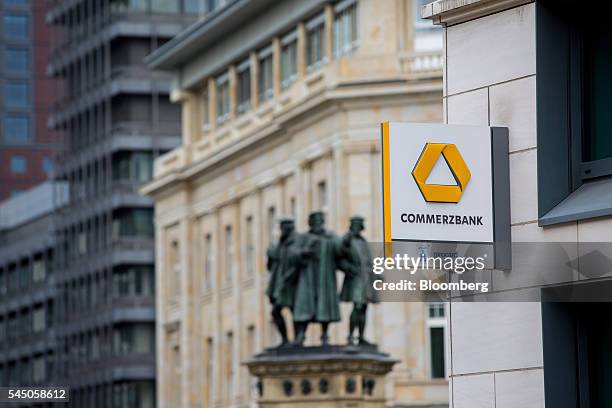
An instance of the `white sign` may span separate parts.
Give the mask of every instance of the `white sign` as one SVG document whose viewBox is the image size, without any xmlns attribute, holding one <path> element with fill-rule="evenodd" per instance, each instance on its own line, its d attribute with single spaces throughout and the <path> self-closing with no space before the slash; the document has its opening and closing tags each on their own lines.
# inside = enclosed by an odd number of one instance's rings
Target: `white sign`
<svg viewBox="0 0 612 408">
<path fill-rule="evenodd" d="M 490 127 L 434 124 L 395 123 L 383 123 L 382 128 L 384 228 L 385 242 L 395 240 L 494 243 L 494 216 L 492 132 Z"/>
</svg>

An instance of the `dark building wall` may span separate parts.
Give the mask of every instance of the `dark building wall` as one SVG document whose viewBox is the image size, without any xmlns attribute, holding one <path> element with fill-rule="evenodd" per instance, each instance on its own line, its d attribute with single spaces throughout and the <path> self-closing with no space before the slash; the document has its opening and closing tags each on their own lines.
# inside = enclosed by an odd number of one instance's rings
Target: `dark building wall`
<svg viewBox="0 0 612 408">
<path fill-rule="evenodd" d="M 180 144 L 180 109 L 169 102 L 169 76 L 145 68 L 143 58 L 193 21 L 195 16 L 183 14 L 181 7 L 174 12 L 155 13 L 150 10 L 128 9 L 129 2 L 117 1 L 82 0 L 67 2 L 54 0 L 48 20 L 64 33 L 54 41 L 50 70 L 55 77 L 63 79 L 67 87 L 64 97 L 49 121 L 52 127 L 66 136 L 55 177 L 68 182 L 71 187 L 70 201 L 56 216 L 56 340 L 55 379 L 71 387 L 71 405 L 77 407 L 152 407 L 155 399 L 155 336 L 153 211 L 151 199 L 138 195 L 139 188 L 152 177 L 152 159 Z M 155 1 L 142 4 L 168 4 L 173 3 Z"/>
<path fill-rule="evenodd" d="M 23 386 L 46 385 L 55 383 L 53 373 L 56 356 L 55 337 L 55 305 L 56 299 L 53 270 L 55 247 L 54 220 L 53 211 L 66 201 L 66 185 L 45 183 L 14 198 L 0 203 L 0 385 Z"/>
</svg>

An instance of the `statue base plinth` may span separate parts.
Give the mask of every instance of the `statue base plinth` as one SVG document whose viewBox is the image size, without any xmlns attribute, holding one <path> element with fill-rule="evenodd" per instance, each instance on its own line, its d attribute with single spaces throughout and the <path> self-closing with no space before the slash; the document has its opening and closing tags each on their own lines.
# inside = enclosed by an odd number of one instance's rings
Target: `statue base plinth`
<svg viewBox="0 0 612 408">
<path fill-rule="evenodd" d="M 251 374 L 258 378 L 259 408 L 270 408 L 301 407 L 305 408 L 348 407 L 361 407 L 376 408 L 385 406 L 384 379 L 396 362 L 386 354 L 379 351 L 376 346 L 319 346 L 317 347 L 287 347 L 267 349 L 246 362 Z"/>
</svg>

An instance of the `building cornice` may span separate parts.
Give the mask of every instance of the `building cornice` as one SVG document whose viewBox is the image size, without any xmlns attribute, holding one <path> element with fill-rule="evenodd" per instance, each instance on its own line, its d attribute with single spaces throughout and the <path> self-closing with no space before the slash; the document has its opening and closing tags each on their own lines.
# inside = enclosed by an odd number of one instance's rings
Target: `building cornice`
<svg viewBox="0 0 612 408">
<path fill-rule="evenodd" d="M 259 24 L 262 38 L 268 39 L 273 33 L 267 32 L 276 28 L 281 32 L 294 23 L 293 18 L 303 17 L 318 9 L 329 0 L 301 0 L 292 4 L 275 0 L 231 0 L 222 7 L 196 22 L 147 57 L 144 62 L 151 68 L 171 71 L 179 69 L 183 66 L 192 63 L 195 58 L 204 54 L 208 49 L 213 48 L 230 37 L 250 23 L 265 10 L 268 14 L 274 9 L 279 15 L 284 15 L 287 21 L 278 18 L 271 23 Z M 240 38 L 240 43 L 249 44 L 249 47 L 262 44 L 250 44 L 258 41 L 258 36 L 250 32 L 248 37 Z"/>
<path fill-rule="evenodd" d="M 446 26 L 454 25 L 509 9 L 535 1 L 536 0 L 440 0 L 424 5 L 421 10 L 421 17 L 425 19 L 431 19 L 434 24 Z"/>
<path fill-rule="evenodd" d="M 332 89 L 325 92 L 308 102 L 301 103 L 291 110 L 280 114 L 270 121 L 268 125 L 242 137 L 239 141 L 204 159 L 196 162 L 188 162 L 184 166 L 168 172 L 142 187 L 140 191 L 143 194 L 153 196 L 154 198 L 163 196 L 167 190 L 173 189 L 177 185 L 199 177 L 211 168 L 217 168 L 220 164 L 225 163 L 246 151 L 251 147 L 260 145 L 272 136 L 287 133 L 282 131 L 286 128 L 288 123 L 304 115 L 331 103 L 350 103 L 360 100 L 371 102 L 371 98 L 408 97 L 422 98 L 423 94 L 433 94 L 442 91 L 441 77 L 428 81 L 421 81 L 411 84 L 404 81 L 400 81 L 392 86 L 384 86 L 377 90 L 367 89 L 356 90 L 346 89 L 344 93 L 339 89 Z M 188 150 L 194 147 L 184 145 L 171 152 L 182 151 L 181 155 L 189 155 Z"/>
</svg>

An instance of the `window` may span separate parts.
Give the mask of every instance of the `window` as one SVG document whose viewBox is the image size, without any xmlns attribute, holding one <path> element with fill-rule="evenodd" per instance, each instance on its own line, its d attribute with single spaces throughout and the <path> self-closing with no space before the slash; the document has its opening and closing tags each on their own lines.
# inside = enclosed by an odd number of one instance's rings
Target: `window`
<svg viewBox="0 0 612 408">
<path fill-rule="evenodd" d="M 24 48 L 5 48 L 4 53 L 4 68 L 7 72 L 16 73 L 24 73 L 30 70 L 30 64 L 29 51 Z"/>
<path fill-rule="evenodd" d="M 214 372 L 215 363 L 214 346 L 213 338 L 209 336 L 206 340 L 206 373 L 204 381 L 205 387 L 205 399 L 208 403 L 208 406 L 212 406 L 212 388 Z"/>
<path fill-rule="evenodd" d="M 284 88 L 288 87 L 297 77 L 297 32 L 293 31 L 285 36 L 281 40 L 281 86 Z"/>
<path fill-rule="evenodd" d="M 427 322 L 429 341 L 430 363 L 430 373 L 432 378 L 445 378 L 445 330 L 446 326 L 445 307 L 445 303 L 429 303 L 427 306 Z"/>
<path fill-rule="evenodd" d="M 4 84 L 4 103 L 6 107 L 13 108 L 25 108 L 29 106 L 29 86 L 27 82 L 23 81 L 6 81 Z"/>
<path fill-rule="evenodd" d="M 270 46 L 259 52 L 258 57 L 259 62 L 258 81 L 258 85 L 259 101 L 262 102 L 273 98 L 274 94 L 273 83 L 273 64 L 272 47 Z"/>
<path fill-rule="evenodd" d="M 245 256 L 247 276 L 252 277 L 255 273 L 256 264 L 255 266 L 256 259 L 255 254 L 255 242 L 253 217 L 249 215 L 246 219 L 246 256 Z"/>
<path fill-rule="evenodd" d="M 206 235 L 204 241 L 204 278 L 205 288 L 208 289 L 212 288 L 213 279 L 212 275 L 213 271 L 213 255 L 212 240 L 212 236 L 210 233 Z"/>
<path fill-rule="evenodd" d="M 327 210 L 328 199 L 327 194 L 327 185 L 325 181 L 320 181 L 317 185 L 318 207 L 320 210 L 325 211 Z"/>
<path fill-rule="evenodd" d="M 4 0 L 4 6 L 27 6 L 29 2 L 29 0 Z"/>
<path fill-rule="evenodd" d="M 19 281 L 21 289 L 22 288 L 26 288 L 28 287 L 30 282 L 31 282 L 31 266 L 27 264 L 23 264 L 18 267 Z"/>
<path fill-rule="evenodd" d="M 251 78 L 250 63 L 248 59 L 237 66 L 237 113 L 243 113 L 249 110 L 251 105 Z"/>
<path fill-rule="evenodd" d="M 14 39 L 29 39 L 29 20 L 27 16 L 23 15 L 17 15 L 5 14 L 3 20 L 4 34 L 7 38 Z"/>
<path fill-rule="evenodd" d="M 6 324 L 5 320 L 1 317 L 0 318 L 0 346 L 4 346 L 4 344 L 6 340 Z M 2 381 L 5 379 L 1 377 L 0 376 L 0 381 Z"/>
<path fill-rule="evenodd" d="M 136 152 L 132 153 L 133 173 L 132 179 L 137 182 L 146 182 L 151 180 L 153 171 L 153 158 L 151 153 L 147 152 Z"/>
<path fill-rule="evenodd" d="M 37 384 L 44 383 L 46 380 L 46 360 L 44 356 L 38 356 L 33 359 L 33 382 Z"/>
<path fill-rule="evenodd" d="M 612 38 L 612 28 L 608 25 L 591 25 L 573 18 L 577 2 L 537 2 L 536 25 L 537 30 L 536 69 L 539 78 L 536 84 L 536 103 L 538 184 L 538 210 L 540 226 L 585 219 L 612 214 L 612 205 L 605 196 L 612 181 L 612 118 L 609 114 L 607 96 L 612 90 L 612 82 L 608 76 L 612 66 L 612 50 L 609 45 Z"/>
<path fill-rule="evenodd" d="M 207 88 L 203 91 L 202 96 L 202 128 L 205 132 L 209 129 L 210 125 L 210 105 L 208 89 Z"/>
<path fill-rule="evenodd" d="M 172 290 L 170 292 L 171 296 L 178 297 L 181 292 L 181 269 L 179 247 L 179 242 L 175 240 L 170 243 L 169 265 L 170 267 L 170 272 L 169 276 Z"/>
<path fill-rule="evenodd" d="M 152 267 L 148 266 L 134 266 L 115 270 L 113 273 L 113 292 L 116 298 L 132 296 L 154 296 L 154 271 Z"/>
<path fill-rule="evenodd" d="M 113 347 L 114 355 L 119 356 L 131 354 L 137 354 L 152 353 L 154 349 L 154 325 L 151 323 L 131 323 L 115 326 L 113 329 Z"/>
<path fill-rule="evenodd" d="M 10 164 L 10 169 L 12 173 L 18 174 L 25 173 L 27 170 L 27 161 L 25 157 L 16 155 L 11 157 Z"/>
<path fill-rule="evenodd" d="M 206 4 L 206 12 L 209 13 L 215 10 L 219 5 L 219 0 L 205 0 Z"/>
<path fill-rule="evenodd" d="M 91 360 L 93 361 L 97 361 L 100 357 L 100 338 L 99 333 L 95 332 L 92 334 L 91 341 Z"/>
<path fill-rule="evenodd" d="M 114 156 L 112 164 L 113 168 L 113 176 L 114 180 L 119 181 L 143 183 L 148 181 L 152 178 L 153 168 L 153 157 L 151 152 L 120 152 Z"/>
<path fill-rule="evenodd" d="M 230 109 L 229 88 L 228 73 L 222 75 L 216 79 L 217 105 L 217 123 L 222 124 L 229 119 L 230 113 Z"/>
<path fill-rule="evenodd" d="M 548 368 L 544 374 L 544 390 L 545 406 L 552 407 L 570 406 L 578 408 L 606 408 L 612 406 L 612 365 L 612 304 L 606 301 L 592 302 L 583 296 L 588 301 L 562 302 L 542 302 L 542 346 L 544 363 Z M 610 286 L 606 281 L 588 285 L 588 293 L 610 293 Z M 573 285 L 563 285 L 562 289 L 567 289 L 569 294 L 574 289 Z M 552 299 L 556 299 L 558 295 L 549 290 Z"/>
<path fill-rule="evenodd" d="M 170 13 L 175 13 L 179 11 L 179 0 L 151 0 L 151 12 Z"/>
<path fill-rule="evenodd" d="M 340 3 L 335 6 L 334 28 L 334 55 L 338 57 L 351 54 L 356 49 L 358 37 L 357 22 L 357 2 L 354 0 L 347 0 Z"/>
<path fill-rule="evenodd" d="M 35 333 L 39 333 L 45 330 L 46 328 L 46 312 L 44 307 L 40 306 L 41 307 L 36 307 L 33 311 L 33 332 Z"/>
<path fill-rule="evenodd" d="M 77 243 L 78 253 L 79 255 L 83 255 L 87 253 L 87 236 L 86 232 L 82 231 L 78 233 L 77 238 Z"/>
<path fill-rule="evenodd" d="M 272 206 L 268 208 L 267 219 L 267 234 L 268 242 L 271 243 L 274 241 L 276 234 L 275 221 L 276 223 L 276 211 L 274 206 Z"/>
<path fill-rule="evenodd" d="M 153 235 L 153 213 L 152 209 L 126 209 L 122 210 L 116 211 L 113 217 L 113 239 L 124 238 L 151 238 Z"/>
<path fill-rule="evenodd" d="M 180 348 L 180 344 L 174 344 L 172 347 L 172 358 L 171 358 L 173 369 L 174 379 L 173 377 L 174 382 L 171 393 L 173 402 L 173 405 L 177 407 L 181 405 L 181 397 L 182 393 L 180 391 L 182 380 L 182 366 L 182 362 Z"/>
<path fill-rule="evenodd" d="M 144 12 L 148 10 L 149 3 L 148 5 L 149 0 L 111 0 L 111 4 L 110 6 L 112 12 L 121 13 L 128 11 Z"/>
<path fill-rule="evenodd" d="M 7 272 L 0 270 L 0 295 L 4 296 L 5 295 L 7 294 L 7 282 L 6 280 L 7 276 Z"/>
<path fill-rule="evenodd" d="M 17 271 L 15 267 L 11 268 L 13 269 L 9 269 L 8 274 L 8 293 L 16 291 L 18 286 L 18 282 Z"/>
<path fill-rule="evenodd" d="M 236 359 L 234 353 L 235 353 L 234 338 L 232 332 L 228 332 L 226 340 L 226 351 L 225 355 L 226 361 L 225 367 L 226 379 L 226 400 L 230 400 L 233 395 L 234 389 L 235 383 L 234 385 L 236 370 L 235 363 Z"/>
<path fill-rule="evenodd" d="M 42 164 L 42 169 L 44 173 L 48 176 L 51 176 L 53 172 L 54 166 L 53 161 L 48 157 L 43 157 Z"/>
<path fill-rule="evenodd" d="M 5 116 L 4 121 L 4 142 L 7 144 L 27 144 L 31 142 L 30 124 L 29 117 L 22 115 L 14 115 L 10 114 Z"/>
<path fill-rule="evenodd" d="M 184 13 L 199 14 L 201 11 L 200 5 L 203 4 L 203 0 L 184 0 Z"/>
<path fill-rule="evenodd" d="M 583 48 L 584 53 L 583 68 L 584 114 L 585 130 L 583 137 L 582 159 L 583 163 L 583 177 L 589 178 L 612 173 L 612 124 L 612 120 L 607 99 L 612 91 L 612 81 L 609 76 L 612 71 L 612 29 L 608 27 L 601 27 L 595 26 L 584 32 Z M 604 171 L 597 171 L 595 162 L 600 160 L 609 160 Z"/>
<path fill-rule="evenodd" d="M 323 14 L 321 14 L 308 22 L 306 25 L 306 43 L 307 65 L 307 70 L 311 72 L 319 68 L 324 63 L 325 53 L 324 28 L 325 18 Z"/>
<path fill-rule="evenodd" d="M 255 345 L 256 333 L 254 325 L 248 325 L 246 332 L 246 343 L 247 343 L 246 347 L 247 357 L 250 358 L 255 355 L 256 350 Z M 255 384 L 255 378 L 249 375 L 244 381 L 245 387 L 245 395 L 250 397 L 252 388 Z"/>
<path fill-rule="evenodd" d="M 225 226 L 225 263 L 226 281 L 229 283 L 233 281 L 234 273 L 234 264 L 235 266 L 234 257 L 234 252 L 233 231 L 232 226 Z"/>
</svg>

